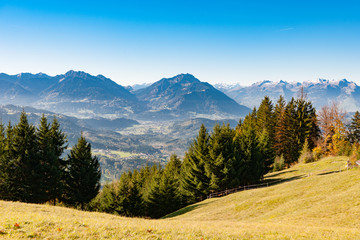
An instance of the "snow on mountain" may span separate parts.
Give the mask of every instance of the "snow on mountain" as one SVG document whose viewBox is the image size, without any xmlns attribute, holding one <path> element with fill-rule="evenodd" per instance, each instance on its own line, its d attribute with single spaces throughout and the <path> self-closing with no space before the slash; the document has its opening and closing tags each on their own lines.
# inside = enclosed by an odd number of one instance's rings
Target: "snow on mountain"
<svg viewBox="0 0 360 240">
<path fill-rule="evenodd" d="M 325 105 L 330 103 L 332 101 L 337 101 L 347 112 L 353 112 L 360 109 L 360 87 L 355 83 L 345 79 L 337 80 L 319 79 L 315 81 L 293 82 L 287 82 L 282 80 L 275 82 L 267 80 L 255 83 L 249 86 L 241 86 L 238 83 L 237 87 L 229 86 L 219 84 L 213 85 L 241 104 L 250 107 L 258 106 L 264 96 L 269 96 L 275 103 L 281 94 L 286 100 L 290 100 L 293 97 L 298 97 L 301 87 L 303 87 L 308 99 L 312 101 L 316 108 L 320 108 Z"/>
</svg>

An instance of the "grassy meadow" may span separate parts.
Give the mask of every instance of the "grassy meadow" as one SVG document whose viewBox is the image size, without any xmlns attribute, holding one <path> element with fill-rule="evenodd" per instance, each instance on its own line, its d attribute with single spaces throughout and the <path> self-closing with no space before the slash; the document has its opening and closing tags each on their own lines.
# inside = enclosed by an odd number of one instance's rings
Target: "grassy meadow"
<svg viewBox="0 0 360 240">
<path fill-rule="evenodd" d="M 21 238 L 50 239 L 358 239 L 360 235 L 360 169 L 345 170 L 346 157 L 330 157 L 314 163 L 299 164 L 289 169 L 267 175 L 265 180 L 272 181 L 282 179 L 281 183 L 270 187 L 254 189 L 233 194 L 220 198 L 209 199 L 184 208 L 159 220 L 153 220 L 134 218 L 126 218 L 102 213 L 84 212 L 68 208 L 0 201 L 0 239 L 17 239 Z"/>
</svg>

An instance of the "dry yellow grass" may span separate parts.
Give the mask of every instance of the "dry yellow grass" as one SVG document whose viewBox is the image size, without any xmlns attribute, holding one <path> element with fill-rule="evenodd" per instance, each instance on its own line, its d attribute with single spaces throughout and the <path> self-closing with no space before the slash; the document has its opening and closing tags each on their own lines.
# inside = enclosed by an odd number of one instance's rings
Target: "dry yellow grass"
<svg viewBox="0 0 360 240">
<path fill-rule="evenodd" d="M 46 239 L 358 239 L 360 235 L 360 170 L 356 169 L 339 172 L 335 172 L 345 165 L 346 158 L 327 158 L 315 163 L 307 164 L 299 164 L 291 169 L 267 175 L 267 179 L 291 179 L 288 181 L 271 187 L 251 190 L 234 194 L 221 198 L 207 200 L 193 205 L 179 211 L 170 218 L 159 220 L 151 220 L 132 218 L 125 218 L 107 214 L 85 212 L 59 207 L 0 201 L 0 238 L 9 239 L 27 238 Z"/>
</svg>

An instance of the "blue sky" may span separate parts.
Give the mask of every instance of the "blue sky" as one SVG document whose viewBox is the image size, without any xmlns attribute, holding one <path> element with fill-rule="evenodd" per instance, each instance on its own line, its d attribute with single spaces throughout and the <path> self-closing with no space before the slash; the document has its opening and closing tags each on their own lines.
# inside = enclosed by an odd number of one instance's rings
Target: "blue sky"
<svg viewBox="0 0 360 240">
<path fill-rule="evenodd" d="M 295 81 L 314 80 L 318 78 L 335 79 L 345 78 L 360 83 L 360 1 L 309 1 L 305 0 L 281 1 L 225 1 L 187 1 L 142 1 L 138 0 L 118 1 L 82 1 L 0 0 L 0 72 L 12 74 L 23 72 L 42 72 L 52 75 L 61 74 L 71 69 L 85 71 L 95 75 L 102 74 L 123 85 L 156 81 L 164 77 L 170 77 L 180 73 L 191 73 L 203 81 L 214 83 L 219 82 L 249 84 L 266 79 L 274 81 L 282 80 Z"/>
</svg>

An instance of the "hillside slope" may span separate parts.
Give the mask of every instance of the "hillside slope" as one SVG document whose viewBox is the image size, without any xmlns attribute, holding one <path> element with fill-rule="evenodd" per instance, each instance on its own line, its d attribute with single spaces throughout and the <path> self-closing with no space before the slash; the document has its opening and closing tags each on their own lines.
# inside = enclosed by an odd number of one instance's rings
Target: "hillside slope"
<svg viewBox="0 0 360 240">
<path fill-rule="evenodd" d="M 360 234 L 360 170 L 356 169 L 338 172 L 345 167 L 346 157 L 325 158 L 319 162 L 308 164 L 300 164 L 290 169 L 268 175 L 267 180 L 284 179 L 283 183 L 269 187 L 245 191 L 229 195 L 223 198 L 209 199 L 183 209 L 162 220 L 151 220 L 131 218 L 125 218 L 107 214 L 83 212 L 65 208 L 42 205 L 25 204 L 0 201 L 0 208 L 2 212 L 0 219 L 0 238 L 8 239 L 21 238 L 41 238 L 62 239 L 66 238 L 95 239 L 103 239 L 107 238 L 116 239 L 357 239 Z"/>
</svg>

